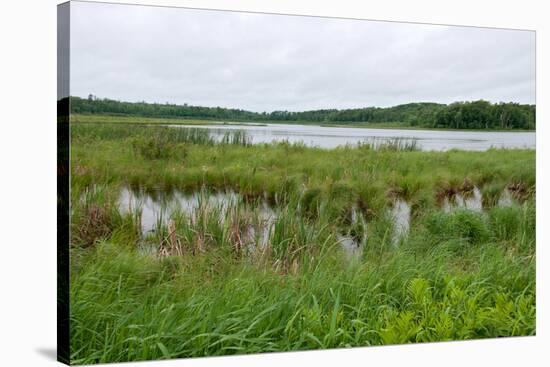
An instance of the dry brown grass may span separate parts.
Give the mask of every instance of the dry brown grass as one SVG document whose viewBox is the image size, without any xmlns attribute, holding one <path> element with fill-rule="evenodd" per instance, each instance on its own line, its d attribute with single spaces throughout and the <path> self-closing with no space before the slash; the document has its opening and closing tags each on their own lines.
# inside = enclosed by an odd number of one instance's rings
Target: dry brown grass
<svg viewBox="0 0 550 367">
<path fill-rule="evenodd" d="M 93 245 L 97 241 L 110 235 L 112 231 L 113 226 L 109 208 L 97 205 L 98 204 L 91 204 L 85 208 L 79 215 L 73 226 L 71 233 L 73 237 L 71 242 L 79 244 L 83 247 L 88 247 Z"/>
</svg>

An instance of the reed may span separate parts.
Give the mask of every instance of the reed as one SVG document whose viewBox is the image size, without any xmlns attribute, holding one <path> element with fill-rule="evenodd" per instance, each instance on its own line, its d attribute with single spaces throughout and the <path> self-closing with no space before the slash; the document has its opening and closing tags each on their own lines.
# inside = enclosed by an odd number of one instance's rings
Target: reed
<svg viewBox="0 0 550 367">
<path fill-rule="evenodd" d="M 186 129 L 116 125 L 76 124 L 72 128 L 71 236 L 71 363 L 80 364 L 269 352 L 485 338 L 536 334 L 535 272 L 535 193 L 534 150 L 491 150 L 484 152 L 422 152 L 404 147 L 348 147 L 326 150 L 290 144 L 250 145 L 243 134 L 217 141 L 206 138 L 203 132 L 180 132 Z M 179 194 L 195 193 L 196 205 L 191 209 L 180 206 L 158 218 L 154 232 L 141 231 L 143 204 L 124 212 L 120 205 L 121 189 L 130 187 L 168 207 Z M 438 202 L 472 191 L 474 185 L 482 191 L 484 209 L 480 212 L 454 207 L 445 212 Z M 395 223 L 391 210 L 397 199 L 411 205 L 410 229 L 398 242 L 394 241 Z M 339 236 L 347 236 L 363 246 L 361 253 L 351 256 L 340 245 Z M 507 206 L 497 204 L 505 187 L 515 191 Z M 216 200 L 222 191 L 231 199 Z M 148 139 L 158 139 L 150 150 Z"/>
</svg>

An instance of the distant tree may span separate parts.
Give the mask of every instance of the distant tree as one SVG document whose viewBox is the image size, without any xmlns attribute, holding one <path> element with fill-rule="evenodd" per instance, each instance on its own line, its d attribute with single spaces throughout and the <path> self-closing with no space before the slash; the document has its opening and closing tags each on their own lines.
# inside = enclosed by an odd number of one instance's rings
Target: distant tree
<svg viewBox="0 0 550 367">
<path fill-rule="evenodd" d="M 143 101 L 135 103 L 117 101 L 108 99 L 100 99 L 90 93 L 87 99 L 76 97 L 71 97 L 71 105 L 72 113 L 107 114 L 115 114 L 135 116 L 177 118 L 230 119 L 238 121 L 272 121 L 328 123 L 333 123 L 342 125 L 351 124 L 372 124 L 388 122 L 401 124 L 405 126 L 414 126 L 438 128 L 477 129 L 534 129 L 536 125 L 536 106 L 514 103 L 503 103 L 493 104 L 483 100 L 467 102 L 456 102 L 448 105 L 433 103 L 410 103 L 387 108 L 371 107 L 351 109 L 326 109 L 296 112 L 290 111 L 256 112 L 220 107 L 213 107 L 193 106 L 186 103 L 182 105 L 147 103 Z"/>
</svg>

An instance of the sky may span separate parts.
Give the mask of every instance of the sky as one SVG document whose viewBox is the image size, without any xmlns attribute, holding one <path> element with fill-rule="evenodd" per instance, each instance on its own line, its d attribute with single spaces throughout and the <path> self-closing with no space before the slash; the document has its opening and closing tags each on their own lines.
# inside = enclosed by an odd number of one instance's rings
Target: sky
<svg viewBox="0 0 550 367">
<path fill-rule="evenodd" d="M 71 42 L 70 92 L 72 96 L 107 98 L 133 102 L 139 101 L 239 108 L 258 112 L 280 110 L 297 111 L 330 108 L 386 107 L 411 102 L 432 102 L 445 103 L 482 99 L 494 102 L 535 103 L 535 32 L 528 31 L 295 16 L 76 2 L 71 2 Z"/>
</svg>

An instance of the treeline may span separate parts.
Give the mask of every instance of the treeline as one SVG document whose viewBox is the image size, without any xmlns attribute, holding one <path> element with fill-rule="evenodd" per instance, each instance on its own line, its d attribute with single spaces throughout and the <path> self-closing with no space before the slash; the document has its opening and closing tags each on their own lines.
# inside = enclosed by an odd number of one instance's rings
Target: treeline
<svg viewBox="0 0 550 367">
<path fill-rule="evenodd" d="M 526 129 L 533 130 L 536 126 L 535 117 L 536 113 L 536 109 L 535 105 L 524 105 L 516 103 L 504 103 L 492 104 L 486 101 L 480 100 L 481 101 L 453 103 L 447 106 L 436 114 L 432 126 L 437 128 L 439 127 L 461 129 Z"/>
<path fill-rule="evenodd" d="M 410 103 L 387 108 L 373 107 L 340 110 L 336 109 L 327 109 L 297 112 L 287 111 L 278 111 L 258 113 L 244 110 L 218 107 L 207 107 L 187 105 L 164 104 L 140 102 L 135 103 L 118 101 L 109 99 L 99 99 L 91 95 L 87 99 L 78 97 L 71 97 L 71 112 L 86 114 L 107 114 L 152 117 L 200 119 L 241 121 L 260 121 L 301 122 L 339 124 L 394 123 L 406 126 L 437 128 L 472 129 L 535 129 L 535 118 L 536 106 L 514 103 L 502 103 L 494 104 L 483 100 L 468 102 L 458 102 L 447 105 L 434 103 Z"/>
</svg>

